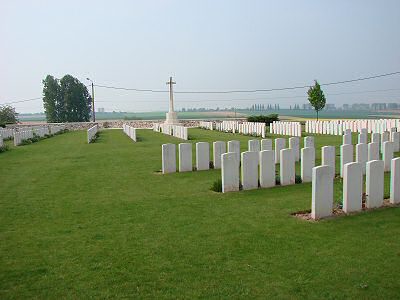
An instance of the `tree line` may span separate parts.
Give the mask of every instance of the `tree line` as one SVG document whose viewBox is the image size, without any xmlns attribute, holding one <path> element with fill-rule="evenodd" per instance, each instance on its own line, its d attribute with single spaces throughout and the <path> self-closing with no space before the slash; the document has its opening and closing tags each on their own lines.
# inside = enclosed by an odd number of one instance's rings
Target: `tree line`
<svg viewBox="0 0 400 300">
<path fill-rule="evenodd" d="M 46 119 L 48 123 L 77 122 L 86 122 L 90 120 L 92 104 L 92 99 L 85 85 L 76 78 L 70 75 L 65 75 L 60 80 L 51 75 L 47 75 L 43 82 L 43 103 L 45 111 Z"/>
</svg>

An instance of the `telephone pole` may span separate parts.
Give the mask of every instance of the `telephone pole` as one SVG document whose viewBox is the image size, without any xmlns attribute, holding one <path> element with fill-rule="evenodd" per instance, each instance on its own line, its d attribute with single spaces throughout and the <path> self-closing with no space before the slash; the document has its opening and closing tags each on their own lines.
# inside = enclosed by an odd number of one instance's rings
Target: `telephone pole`
<svg viewBox="0 0 400 300">
<path fill-rule="evenodd" d="M 93 81 L 89 78 L 85 78 L 89 81 L 91 81 L 92 95 L 92 106 L 93 122 L 97 121 L 96 120 L 95 113 L 95 107 L 94 96 L 95 98 L 94 91 L 94 85 Z"/>
</svg>

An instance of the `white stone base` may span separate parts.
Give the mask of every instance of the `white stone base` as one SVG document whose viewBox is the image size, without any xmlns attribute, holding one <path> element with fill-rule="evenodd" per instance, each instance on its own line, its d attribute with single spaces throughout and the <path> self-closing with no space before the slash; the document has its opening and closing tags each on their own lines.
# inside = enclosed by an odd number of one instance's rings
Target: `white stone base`
<svg viewBox="0 0 400 300">
<path fill-rule="evenodd" d="M 165 124 L 172 125 L 179 125 L 179 122 L 177 117 L 177 113 L 175 112 L 170 112 L 166 113 L 166 119 Z"/>
</svg>

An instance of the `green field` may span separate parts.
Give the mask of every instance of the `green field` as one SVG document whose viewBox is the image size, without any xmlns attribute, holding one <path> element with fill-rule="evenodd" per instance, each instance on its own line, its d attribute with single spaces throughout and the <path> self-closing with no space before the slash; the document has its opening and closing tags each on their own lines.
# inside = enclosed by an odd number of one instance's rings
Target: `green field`
<svg viewBox="0 0 400 300">
<path fill-rule="evenodd" d="M 258 115 L 279 114 L 283 120 L 287 117 L 301 119 L 316 119 L 316 113 L 312 110 L 295 110 L 285 109 L 265 111 L 254 111 L 238 109 L 236 112 L 232 111 L 197 112 L 178 112 L 178 117 L 181 119 L 213 119 L 236 118 L 241 118 L 253 115 Z M 324 110 L 319 113 L 319 117 L 322 119 L 368 119 L 391 118 L 400 118 L 400 111 L 396 112 L 355 111 L 330 111 Z M 104 113 L 96 113 L 96 120 L 165 120 L 165 112 L 142 112 L 138 113 L 126 112 L 108 112 Z M 26 122 L 31 121 L 45 121 L 45 114 L 22 114 L 20 117 L 20 121 Z"/>
<path fill-rule="evenodd" d="M 161 143 L 180 143 L 178 139 L 148 130 L 138 130 L 139 143 L 134 143 L 119 130 L 104 130 L 94 144 L 86 144 L 86 132 L 82 131 L 67 133 L 29 145 L 16 148 L 11 146 L 9 151 L 0 154 L 0 299 L 61 298 L 200 298 L 369 299 L 398 299 L 400 295 L 400 207 L 384 208 L 373 211 L 316 222 L 309 222 L 290 216 L 293 212 L 311 209 L 311 183 L 223 194 L 210 191 L 210 185 L 220 177 L 220 171 L 216 170 L 161 175 Z M 189 129 L 190 142 L 239 139 L 244 151 L 250 137 L 195 129 Z M 341 136 L 316 136 L 317 158 L 323 145 L 340 145 Z M 336 185 L 335 199 L 340 199 L 340 181 Z M 388 176 L 384 183 L 388 194 Z"/>
</svg>

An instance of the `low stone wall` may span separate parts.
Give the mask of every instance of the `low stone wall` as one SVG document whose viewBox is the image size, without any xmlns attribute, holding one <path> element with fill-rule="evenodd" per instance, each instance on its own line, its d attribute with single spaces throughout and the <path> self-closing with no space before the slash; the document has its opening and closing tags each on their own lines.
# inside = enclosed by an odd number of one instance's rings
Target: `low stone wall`
<svg viewBox="0 0 400 300">
<path fill-rule="evenodd" d="M 20 128 L 36 126 L 55 125 L 59 125 L 64 124 L 68 130 L 74 131 L 79 130 L 87 130 L 98 123 L 99 129 L 106 128 L 122 128 L 124 123 L 135 128 L 149 129 L 153 129 L 153 123 L 162 123 L 166 120 L 102 120 L 94 122 L 81 122 L 59 123 L 31 122 L 26 122 L 18 124 L 8 125 L 7 124 L 7 128 Z M 201 120 L 180 120 L 180 125 L 187 127 L 198 127 Z"/>
<path fill-rule="evenodd" d="M 47 123 L 42 121 L 38 122 L 26 122 L 5 126 L 8 128 L 20 128 L 36 126 L 55 125 L 65 125 L 67 129 L 72 131 L 79 130 L 86 130 L 97 124 L 99 127 L 99 129 L 108 128 L 122 128 L 124 123 L 135 128 L 144 129 L 153 129 L 153 123 L 164 123 L 166 119 L 161 119 L 159 120 L 101 120 L 94 122 L 81 122 L 59 123 Z M 200 127 L 200 121 L 211 121 L 208 119 L 180 119 L 179 122 L 181 126 L 188 127 Z M 247 120 L 239 118 L 234 120 L 241 124 Z M 227 119 L 221 119 L 219 120 L 211 120 L 214 122 L 221 122 Z"/>
<path fill-rule="evenodd" d="M 60 123 L 31 122 L 26 122 L 18 124 L 11 125 L 7 125 L 7 128 L 20 128 L 36 126 L 53 125 L 59 125 L 64 124 L 68 130 L 74 131 L 77 130 L 87 130 L 98 123 L 99 129 L 108 128 L 122 128 L 123 124 L 129 125 L 135 128 L 148 129 L 153 129 L 153 123 L 163 123 L 166 121 L 163 119 L 161 120 L 101 120 L 94 122 L 82 122 Z M 202 119 L 196 120 L 183 120 L 179 120 L 181 126 L 188 127 L 199 127 Z M 222 122 L 223 120 L 212 120 L 215 122 Z M 239 123 L 243 122 L 245 120 L 239 120 Z"/>
</svg>

